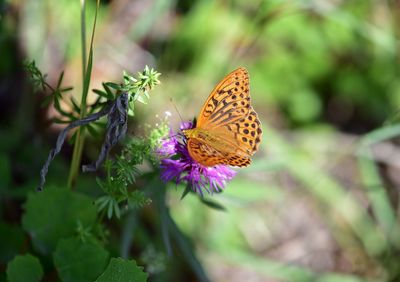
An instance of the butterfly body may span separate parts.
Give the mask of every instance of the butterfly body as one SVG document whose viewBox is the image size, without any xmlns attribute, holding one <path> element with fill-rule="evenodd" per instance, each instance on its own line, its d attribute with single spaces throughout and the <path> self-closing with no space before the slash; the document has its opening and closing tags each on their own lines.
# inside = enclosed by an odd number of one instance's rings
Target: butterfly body
<svg viewBox="0 0 400 282">
<path fill-rule="evenodd" d="M 249 92 L 249 79 L 247 70 L 243 68 L 239 68 L 226 76 L 213 90 L 203 106 L 198 118 L 198 121 L 195 128 L 182 131 L 187 139 L 187 146 L 190 156 L 199 163 L 205 166 L 211 166 L 222 164 L 241 167 L 251 164 L 251 157 L 258 148 L 262 136 L 261 124 L 255 111 L 251 106 Z"/>
</svg>

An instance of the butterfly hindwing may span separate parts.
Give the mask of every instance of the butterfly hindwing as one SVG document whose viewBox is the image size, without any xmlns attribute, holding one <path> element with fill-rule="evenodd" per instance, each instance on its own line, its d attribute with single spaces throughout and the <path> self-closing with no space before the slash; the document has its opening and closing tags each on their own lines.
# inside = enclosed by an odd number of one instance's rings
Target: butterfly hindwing
<svg viewBox="0 0 400 282">
<path fill-rule="evenodd" d="M 194 138 L 189 138 L 187 144 L 189 153 L 192 158 L 197 162 L 205 166 L 213 166 L 217 165 L 222 164 L 240 167 L 248 166 L 252 162 L 249 156 L 236 155 L 230 152 L 222 152 L 214 148 L 206 143 Z"/>
<path fill-rule="evenodd" d="M 206 166 L 213 166 L 219 164 L 226 164 L 226 156 L 211 146 L 206 143 L 194 138 L 189 138 L 187 142 L 187 145 L 190 156 L 197 162 Z"/>
<path fill-rule="evenodd" d="M 229 131 L 228 136 L 229 140 L 236 140 L 237 145 L 247 153 L 251 155 L 258 150 L 259 143 L 261 142 L 261 138 L 262 134 L 261 124 L 255 111 L 251 107 L 249 115 L 233 123 L 228 124 L 223 127 Z M 225 134 L 220 134 L 222 138 Z"/>
</svg>

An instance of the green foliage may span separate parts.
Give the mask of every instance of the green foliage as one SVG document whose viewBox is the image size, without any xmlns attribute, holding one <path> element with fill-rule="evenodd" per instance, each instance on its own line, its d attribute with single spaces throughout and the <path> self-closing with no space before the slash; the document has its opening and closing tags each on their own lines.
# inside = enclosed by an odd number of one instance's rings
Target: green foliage
<svg viewBox="0 0 400 282">
<path fill-rule="evenodd" d="M 103 247 L 93 240 L 87 241 L 84 242 L 76 238 L 69 238 L 65 239 L 58 240 L 57 246 L 53 255 L 55 266 L 62 281 L 81 282 L 86 282 L 94 281 L 103 271 L 107 263 L 109 254 Z"/>
<path fill-rule="evenodd" d="M 155 86 L 160 84 L 159 77 L 161 74 L 152 68 L 148 68 L 147 64 L 142 72 L 138 72 L 136 77 L 131 75 L 126 72 L 123 73 L 123 81 L 120 85 L 112 82 L 103 83 L 104 90 L 100 90 L 96 89 L 94 92 L 101 97 L 110 100 L 114 99 L 115 95 L 121 92 L 126 92 L 129 96 L 129 108 L 128 112 L 129 116 L 134 116 L 134 109 L 135 102 L 139 102 L 146 105 L 150 97 L 148 92 L 153 89 Z M 111 89 L 116 90 L 115 94 Z"/>
<path fill-rule="evenodd" d="M 53 122 L 60 124 L 68 124 L 79 119 L 81 111 L 81 107 L 73 96 L 67 96 L 66 93 L 72 91 L 73 87 L 64 87 L 62 86 L 64 75 L 64 71 L 60 75 L 56 87 L 52 87 L 46 80 L 47 75 L 43 75 L 39 68 L 36 66 L 35 61 L 26 64 L 25 69 L 30 77 L 33 84 L 35 86 L 46 93 L 47 95 L 40 105 L 43 107 L 47 107 L 52 104 L 60 116 L 53 119 Z M 88 106 L 87 110 L 89 115 L 99 110 L 106 106 L 106 102 L 101 100 L 102 96 L 99 96 L 97 100 L 93 104 Z M 89 133 L 94 136 L 98 136 L 98 129 L 104 126 L 100 121 L 96 121 L 90 124 L 82 126 L 87 128 Z M 71 144 L 75 139 L 75 132 L 71 139 Z M 65 105 L 71 110 L 69 112 L 64 109 Z"/>
<path fill-rule="evenodd" d="M 27 255 L 22 255 L 16 256 L 13 260 L 8 263 L 7 268 L 7 278 L 9 282 L 33 282 L 42 281 L 43 275 L 43 269 L 41 265 L 39 260 L 35 257 L 29 254 L 25 254 Z"/>
<path fill-rule="evenodd" d="M 120 218 L 122 212 L 126 212 L 130 208 L 138 208 L 151 203 L 151 201 L 143 192 L 130 189 L 130 186 L 136 182 L 136 178 L 139 174 L 139 171 L 136 166 L 143 163 L 144 159 L 151 154 L 151 151 L 148 142 L 145 140 L 140 140 L 132 139 L 124 148 L 119 156 L 117 156 L 115 160 L 107 160 L 104 165 L 106 172 L 106 179 L 104 180 L 97 178 L 97 183 L 106 195 L 98 198 L 95 202 L 99 212 L 106 212 L 109 219 L 114 215 L 118 218 Z"/>
<path fill-rule="evenodd" d="M 112 258 L 104 273 L 95 281 L 98 282 L 143 282 L 147 281 L 148 275 L 147 273 L 143 272 L 143 268 L 138 266 L 134 260 L 125 260 L 121 258 Z"/>
<path fill-rule="evenodd" d="M 32 84 L 36 89 L 45 90 L 47 85 L 45 80 L 46 76 L 47 75 L 43 75 L 39 68 L 36 65 L 35 61 L 33 59 L 33 61 L 25 63 L 25 68 L 30 78 Z"/>
<path fill-rule="evenodd" d="M 56 247 L 60 238 L 65 238 L 71 236 L 75 233 L 78 222 L 85 226 L 91 226 L 95 223 L 96 215 L 96 210 L 92 200 L 87 196 L 65 189 L 48 187 L 42 193 L 33 193 L 29 194 L 25 207 L 26 212 L 23 217 L 22 222 L 24 230 L 30 234 L 34 246 L 36 250 L 43 254 L 50 254 Z"/>
<path fill-rule="evenodd" d="M 42 107 L 45 107 L 52 103 L 61 116 L 67 118 L 69 122 L 74 120 L 74 114 L 76 115 L 80 113 L 80 109 L 77 103 L 72 96 L 70 99 L 65 98 L 65 93 L 74 89 L 71 87 L 63 87 L 62 84 L 64 76 L 64 71 L 60 75 L 57 84 L 55 88 L 46 82 L 47 75 L 42 73 L 36 65 L 34 60 L 25 64 L 25 69 L 30 78 L 31 82 L 35 87 L 37 91 L 48 91 L 50 92 L 46 98 L 42 102 Z M 63 110 L 61 106 L 61 102 L 66 102 L 70 105 L 74 112 L 70 113 Z"/>
</svg>

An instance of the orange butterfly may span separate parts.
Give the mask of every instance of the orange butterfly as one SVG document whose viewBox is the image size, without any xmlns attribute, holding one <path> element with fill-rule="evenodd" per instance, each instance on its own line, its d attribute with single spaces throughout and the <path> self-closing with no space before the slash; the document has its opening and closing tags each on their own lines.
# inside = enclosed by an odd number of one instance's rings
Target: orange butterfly
<svg viewBox="0 0 400 282">
<path fill-rule="evenodd" d="M 202 108 L 198 117 L 196 128 L 185 130 L 183 132 L 187 139 L 187 148 L 191 157 L 199 163 L 205 166 L 214 166 L 220 164 L 242 167 L 247 166 L 251 163 L 251 157 L 257 150 L 262 136 L 261 124 L 256 113 L 250 104 L 249 85 L 249 76 L 246 68 L 238 68 L 226 76 L 214 89 L 209 96 Z"/>
</svg>

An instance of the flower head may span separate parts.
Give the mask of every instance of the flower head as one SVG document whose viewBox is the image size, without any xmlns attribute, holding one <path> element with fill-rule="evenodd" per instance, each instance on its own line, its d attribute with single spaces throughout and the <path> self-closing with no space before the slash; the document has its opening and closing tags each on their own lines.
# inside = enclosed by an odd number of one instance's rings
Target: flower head
<svg viewBox="0 0 400 282">
<path fill-rule="evenodd" d="M 193 191 L 203 196 L 203 189 L 210 193 L 217 192 L 225 188 L 226 182 L 232 179 L 236 174 L 236 172 L 225 165 L 218 165 L 211 167 L 204 166 L 192 159 L 188 151 L 185 137 L 181 133 L 177 134 L 171 130 L 168 139 L 163 140 L 160 147 L 157 150 L 157 154 L 162 157 L 161 164 L 161 179 L 165 182 L 173 180 L 177 183 L 187 183 Z M 180 131 L 193 128 L 193 122 L 183 122 L 180 127 Z"/>
</svg>

